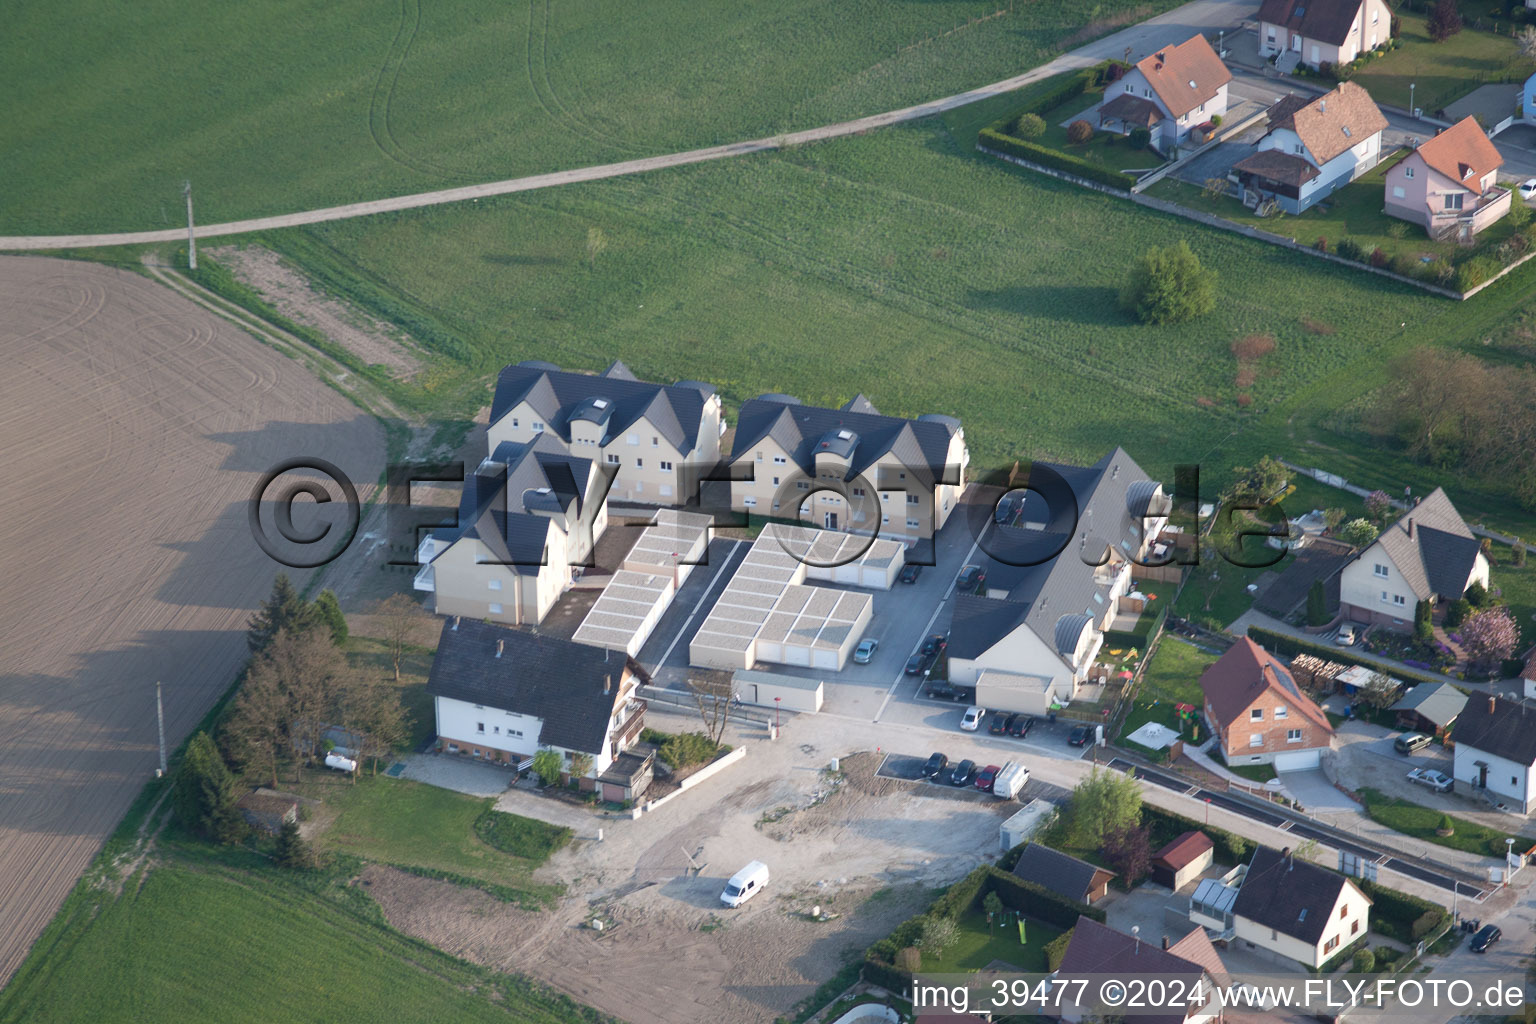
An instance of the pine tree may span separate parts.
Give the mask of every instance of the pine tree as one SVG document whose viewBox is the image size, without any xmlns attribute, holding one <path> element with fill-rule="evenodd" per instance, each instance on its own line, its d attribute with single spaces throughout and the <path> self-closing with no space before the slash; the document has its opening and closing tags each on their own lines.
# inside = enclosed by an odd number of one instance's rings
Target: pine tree
<svg viewBox="0 0 1536 1024">
<path fill-rule="evenodd" d="M 279 833 L 274 852 L 274 859 L 278 865 L 287 868 L 300 869 L 308 866 L 309 854 L 308 848 L 300 833 L 298 824 L 293 821 L 285 821 Z"/>
<path fill-rule="evenodd" d="M 330 630 L 333 641 L 338 647 L 344 646 L 349 636 L 349 627 L 336 595 L 332 589 L 323 589 L 314 603 L 315 612 L 319 620 Z"/>
<path fill-rule="evenodd" d="M 281 629 L 297 633 L 312 627 L 318 623 L 318 617 L 314 607 L 303 600 L 285 573 L 279 573 L 274 581 L 272 593 L 252 618 L 247 635 L 248 649 L 257 654 L 266 647 Z"/>
<path fill-rule="evenodd" d="M 235 805 L 235 782 L 218 748 L 206 732 L 199 732 L 189 741 L 186 752 L 177 770 L 173 794 L 173 805 L 179 818 L 189 830 L 220 843 L 234 843 L 244 836 L 245 827 Z"/>
</svg>

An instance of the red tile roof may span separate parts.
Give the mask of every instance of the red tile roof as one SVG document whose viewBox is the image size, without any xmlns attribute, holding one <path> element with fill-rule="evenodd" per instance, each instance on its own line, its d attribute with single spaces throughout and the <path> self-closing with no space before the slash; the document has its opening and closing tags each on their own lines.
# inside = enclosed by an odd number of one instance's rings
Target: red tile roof
<svg viewBox="0 0 1536 1024">
<path fill-rule="evenodd" d="M 1192 863 L 1214 847 L 1212 841 L 1204 832 L 1193 830 L 1181 835 L 1153 854 L 1153 862 L 1162 862 L 1168 867 L 1176 871 Z"/>
<path fill-rule="evenodd" d="M 1183 43 L 1159 51 L 1143 59 L 1136 66 L 1174 117 L 1180 117 L 1216 96 L 1220 87 L 1232 81 L 1232 74 L 1202 35 L 1195 35 Z"/>
<path fill-rule="evenodd" d="M 1347 150 L 1388 127 L 1388 122 L 1365 89 L 1351 82 L 1344 82 L 1328 93 L 1302 104 L 1296 104 L 1287 96 L 1269 110 L 1270 129 L 1288 128 L 1294 131 L 1321 166 Z"/>
<path fill-rule="evenodd" d="M 1217 721 L 1214 727 L 1225 728 L 1268 691 L 1284 699 L 1284 703 L 1331 735 L 1333 730 L 1322 710 L 1298 688 L 1286 665 L 1247 637 L 1243 637 L 1203 673 L 1200 681 L 1203 693 Z"/>
<path fill-rule="evenodd" d="M 1485 175 L 1501 166 L 1504 160 L 1474 117 L 1469 116 L 1420 145 L 1416 151 L 1429 167 L 1458 183 L 1477 182 Z"/>
</svg>

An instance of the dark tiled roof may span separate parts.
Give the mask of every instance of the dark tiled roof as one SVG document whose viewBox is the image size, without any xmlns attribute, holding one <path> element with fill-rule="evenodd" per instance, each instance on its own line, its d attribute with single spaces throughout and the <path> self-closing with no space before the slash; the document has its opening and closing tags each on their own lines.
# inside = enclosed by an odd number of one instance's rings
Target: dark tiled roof
<svg viewBox="0 0 1536 1024">
<path fill-rule="evenodd" d="M 1318 168 L 1301 156 L 1282 152 L 1272 149 L 1256 152 L 1233 165 L 1234 170 L 1246 172 L 1274 183 L 1297 186 L 1320 176 Z"/>
<path fill-rule="evenodd" d="M 1193 933 L 1180 941 L 1183 952 L 1162 949 L 1158 939 L 1128 935 L 1080 915 L 1055 975 L 1062 978 L 1089 975 L 1106 975 L 1122 980 L 1151 976 L 1166 980 L 1180 979 L 1191 987 L 1208 969 L 1204 952 L 1192 940 Z M 1144 1024 L 1177 1024 L 1185 1019 L 1183 1008 L 1161 1012 L 1150 1010 L 1136 1012 L 1135 1019 Z M 1209 958 L 1220 968 L 1220 962 L 1212 947 Z"/>
<path fill-rule="evenodd" d="M 1294 560 L 1254 603 L 1255 608 L 1281 618 L 1287 617 L 1307 596 L 1313 582 L 1321 579 L 1326 587 L 1354 556 L 1354 548 L 1346 543 L 1329 538 L 1313 537 L 1306 545 L 1296 550 Z"/>
<path fill-rule="evenodd" d="M 951 440 L 959 428 L 951 423 L 925 419 L 912 420 L 855 410 L 874 407 L 860 395 L 839 410 L 807 406 L 781 395 L 767 395 L 743 403 L 739 413 L 731 461 L 751 459 L 753 449 L 765 438 L 772 438 L 805 473 L 815 475 L 815 454 L 837 443 L 847 448 L 851 457 L 847 478 L 852 480 L 888 452 L 905 465 L 919 483 L 929 487 L 945 478 Z M 876 487 L 895 489 L 892 482 L 875 480 Z M 841 433 L 854 435 L 852 439 L 838 439 Z M 950 477 L 958 476 L 958 465 Z"/>
<path fill-rule="evenodd" d="M 606 401 L 606 436 L 619 435 L 643 417 L 680 452 L 687 453 L 698 445 L 705 402 L 713 390 L 705 391 L 696 381 L 670 386 L 638 381 L 623 363 L 614 362 L 602 376 L 558 370 L 539 360 L 505 367 L 498 377 L 490 418 L 493 425 L 524 399 L 538 412 L 547 428 L 563 440 L 570 442 L 570 419 L 576 414 L 591 420 L 594 414 L 592 399 Z"/>
<path fill-rule="evenodd" d="M 543 724 L 538 743 L 597 754 L 603 749 L 613 712 L 620 696 L 628 659 L 614 652 L 548 635 L 467 619 L 452 618 L 445 621 L 428 681 L 429 694 L 540 718 Z M 501 657 L 497 657 L 497 641 L 503 642 Z M 605 678 L 610 682 L 610 692 L 604 693 Z"/>
<path fill-rule="evenodd" d="M 1331 914 L 1347 881 L 1345 877 L 1304 860 L 1285 856 L 1271 848 L 1259 846 L 1255 851 L 1233 907 L 1233 913 L 1281 933 L 1314 945 L 1321 939 Z"/>
<path fill-rule="evenodd" d="M 1297 687 L 1288 667 L 1249 638 L 1243 637 L 1202 673 L 1200 683 L 1204 697 L 1210 705 L 1220 728 L 1228 726 L 1267 691 L 1274 691 L 1287 706 L 1310 720 L 1326 732 L 1331 733 L 1333 729 L 1321 709 Z"/>
<path fill-rule="evenodd" d="M 1387 554 L 1417 598 L 1424 601 L 1436 593 L 1457 599 L 1462 595 L 1478 555 L 1478 543 L 1443 489 L 1436 489 L 1384 530 L 1373 544 L 1357 556 L 1364 560 L 1378 546 Z"/>
<path fill-rule="evenodd" d="M 1445 728 L 1454 722 L 1468 703 L 1468 696 L 1449 683 L 1421 683 L 1410 688 L 1406 694 L 1391 706 L 1389 710 L 1414 712 L 1441 728 Z"/>
<path fill-rule="evenodd" d="M 1263 0 L 1258 15 L 1260 21 L 1283 26 L 1298 31 L 1306 38 L 1335 45 L 1342 44 L 1347 37 L 1361 6 L 1362 0 Z"/>
<path fill-rule="evenodd" d="M 1192 863 L 1208 851 L 1213 850 L 1213 844 L 1209 836 L 1199 830 L 1192 830 L 1181 835 L 1153 854 L 1154 862 L 1162 862 L 1176 871 Z"/>
<path fill-rule="evenodd" d="M 1100 119 L 1116 119 L 1128 124 L 1133 124 L 1149 127 L 1164 118 L 1161 110 L 1150 100 L 1122 92 L 1102 105 L 1099 109 Z"/>
<path fill-rule="evenodd" d="M 1523 703 L 1500 698 L 1479 697 L 1468 700 L 1456 723 L 1454 738 L 1458 747 L 1473 749 L 1525 765 L 1536 765 L 1536 711 L 1527 710 Z"/>
<path fill-rule="evenodd" d="M 1101 882 L 1114 877 L 1113 873 L 1032 841 L 1020 851 L 1020 856 L 1013 870 L 1014 875 L 1066 898 L 1084 903 L 1094 889 L 1096 877 L 1102 875 Z"/>
<path fill-rule="evenodd" d="M 995 600 L 968 594 L 956 595 L 949 643 L 947 649 L 948 656 L 952 658 L 972 659 L 978 657 L 1016 629 L 1023 623 L 1029 608 L 1027 603 Z"/>
</svg>

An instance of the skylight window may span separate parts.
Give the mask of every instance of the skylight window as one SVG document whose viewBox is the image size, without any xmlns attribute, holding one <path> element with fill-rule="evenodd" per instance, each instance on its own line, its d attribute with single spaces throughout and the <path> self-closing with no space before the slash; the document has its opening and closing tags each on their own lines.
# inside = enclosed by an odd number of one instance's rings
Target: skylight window
<svg viewBox="0 0 1536 1024">
<path fill-rule="evenodd" d="M 1346 138 L 1352 137 L 1351 129 L 1347 126 L 1343 126 L 1342 131 Z"/>
<path fill-rule="evenodd" d="M 594 408 L 599 409 L 604 409 L 608 407 L 609 401 L 603 398 L 594 399 L 593 404 Z"/>
</svg>

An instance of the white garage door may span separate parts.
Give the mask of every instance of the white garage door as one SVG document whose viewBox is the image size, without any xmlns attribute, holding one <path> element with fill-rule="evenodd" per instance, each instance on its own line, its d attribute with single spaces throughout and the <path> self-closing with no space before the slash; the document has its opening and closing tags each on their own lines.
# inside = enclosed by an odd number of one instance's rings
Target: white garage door
<svg viewBox="0 0 1536 1024">
<path fill-rule="evenodd" d="M 838 670 L 838 652 L 834 650 L 815 649 L 813 656 L 813 667 L 834 670 Z"/>
<path fill-rule="evenodd" d="M 1274 766 L 1277 772 L 1310 770 L 1320 768 L 1320 750 L 1311 750 L 1275 755 Z"/>
</svg>

